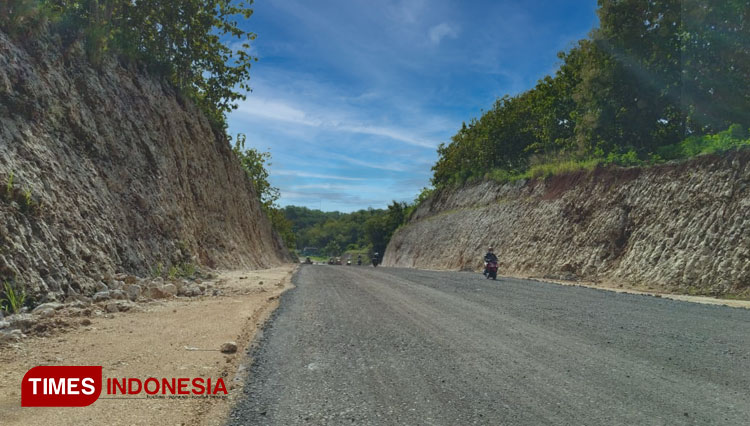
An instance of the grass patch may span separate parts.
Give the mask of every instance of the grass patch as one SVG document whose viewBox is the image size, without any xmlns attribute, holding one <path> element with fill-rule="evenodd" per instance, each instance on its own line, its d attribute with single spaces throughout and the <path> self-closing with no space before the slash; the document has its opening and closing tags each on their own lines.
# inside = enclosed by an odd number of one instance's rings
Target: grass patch
<svg viewBox="0 0 750 426">
<path fill-rule="evenodd" d="M 18 313 L 27 301 L 25 290 L 22 285 L 18 284 L 14 285 L 9 281 L 3 281 L 2 295 L 0 295 L 0 309 L 11 314 Z"/>
<path fill-rule="evenodd" d="M 170 280 L 193 278 L 199 273 L 199 271 L 196 265 L 190 262 L 186 262 L 173 265 L 166 269 L 162 262 L 158 262 L 156 266 L 152 270 L 152 278 L 161 277 Z"/>
<path fill-rule="evenodd" d="M 466 170 L 453 177 L 447 186 L 459 187 L 464 184 L 478 182 L 482 178 L 503 184 L 524 179 L 543 179 L 553 176 L 582 171 L 591 171 L 598 166 L 607 166 L 612 165 L 626 167 L 648 166 L 675 160 L 683 160 L 703 155 L 718 154 L 730 151 L 750 148 L 750 137 L 745 129 L 738 124 L 734 124 L 726 130 L 713 135 L 691 136 L 676 144 L 659 147 L 653 152 L 640 154 L 630 147 L 625 147 L 617 151 L 606 153 L 599 149 L 586 158 L 582 159 L 576 158 L 564 152 L 560 152 L 531 158 L 529 166 L 521 170 L 493 169 L 480 174 L 475 171 Z"/>
</svg>

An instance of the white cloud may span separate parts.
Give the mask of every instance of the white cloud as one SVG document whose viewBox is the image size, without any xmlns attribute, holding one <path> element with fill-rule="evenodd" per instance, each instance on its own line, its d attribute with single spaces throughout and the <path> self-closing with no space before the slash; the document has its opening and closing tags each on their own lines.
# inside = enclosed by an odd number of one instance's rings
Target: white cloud
<svg viewBox="0 0 750 426">
<path fill-rule="evenodd" d="M 392 163 L 379 162 L 375 163 L 362 160 L 335 153 L 328 153 L 327 156 L 331 158 L 346 162 L 353 165 L 358 166 L 381 170 L 393 171 L 400 172 L 408 171 L 411 169 L 409 167 L 402 164 L 396 163 L 390 162 Z"/>
<path fill-rule="evenodd" d="M 446 37 L 454 39 L 458 37 L 458 29 L 454 27 L 447 23 L 442 23 L 433 27 L 429 29 L 428 35 L 431 41 L 434 45 L 438 45 Z"/>
<path fill-rule="evenodd" d="M 421 138 L 403 129 L 383 126 L 375 126 L 347 119 L 346 115 L 352 114 L 330 114 L 326 116 L 319 116 L 309 113 L 298 107 L 283 102 L 262 98 L 252 95 L 240 104 L 238 112 L 247 116 L 252 116 L 330 130 L 385 137 L 411 145 L 427 148 L 435 148 L 437 144 Z"/>
<path fill-rule="evenodd" d="M 272 172 L 273 175 L 286 176 L 300 177 L 322 179 L 342 180 L 347 181 L 359 181 L 366 180 L 363 178 L 359 178 L 339 176 L 304 172 L 300 171 L 288 170 L 278 170 L 274 169 Z"/>
<path fill-rule="evenodd" d="M 239 105 L 238 111 L 245 114 L 275 120 L 289 122 L 309 126 L 320 126 L 320 121 L 312 119 L 303 111 L 286 103 L 250 96 Z"/>
</svg>

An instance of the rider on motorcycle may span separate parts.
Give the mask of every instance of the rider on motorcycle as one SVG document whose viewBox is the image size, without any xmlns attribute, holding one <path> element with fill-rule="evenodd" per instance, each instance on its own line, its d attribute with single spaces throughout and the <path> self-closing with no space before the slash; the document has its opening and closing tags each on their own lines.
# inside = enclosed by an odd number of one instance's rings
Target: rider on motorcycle
<svg viewBox="0 0 750 426">
<path fill-rule="evenodd" d="M 490 262 L 498 262 L 498 258 L 497 257 L 494 253 L 493 247 L 490 246 L 484 258 L 485 266 L 484 275 L 487 275 L 487 264 Z"/>
</svg>

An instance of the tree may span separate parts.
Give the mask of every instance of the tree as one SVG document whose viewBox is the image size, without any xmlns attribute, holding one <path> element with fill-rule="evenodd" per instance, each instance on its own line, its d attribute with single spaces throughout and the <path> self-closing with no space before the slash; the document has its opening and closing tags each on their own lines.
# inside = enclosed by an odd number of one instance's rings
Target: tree
<svg viewBox="0 0 750 426">
<path fill-rule="evenodd" d="M 340 245 L 336 240 L 330 240 L 328 244 L 324 247 L 324 252 L 329 256 L 338 256 L 341 254 L 341 250 Z"/>
</svg>

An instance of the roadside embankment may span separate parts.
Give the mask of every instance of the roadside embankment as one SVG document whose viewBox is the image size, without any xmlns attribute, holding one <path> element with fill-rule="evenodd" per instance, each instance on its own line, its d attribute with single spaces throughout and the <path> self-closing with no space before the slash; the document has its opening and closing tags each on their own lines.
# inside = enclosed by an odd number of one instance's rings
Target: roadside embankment
<svg viewBox="0 0 750 426">
<path fill-rule="evenodd" d="M 720 155 L 706 155 L 684 162 L 644 168 L 598 168 L 590 172 L 579 172 L 543 179 L 510 183 L 481 182 L 458 188 L 439 190 L 417 208 L 409 223 L 395 233 L 385 253 L 384 265 L 433 269 L 479 269 L 487 246 L 492 245 L 500 258 L 500 274 L 612 283 L 633 288 L 700 295 L 750 297 L 750 150 Z"/>
<path fill-rule="evenodd" d="M 122 273 L 145 276 L 179 267 L 197 265 L 213 268 L 264 268 L 282 264 L 289 256 L 263 212 L 253 187 L 221 132 L 214 131 L 205 115 L 163 78 L 137 64 L 106 57 L 101 64 L 93 67 L 86 57 L 82 41 L 61 40 L 60 36 L 40 34 L 23 41 L 13 41 L 0 31 L 0 231 L 0 283 L 6 280 L 22 284 L 34 304 L 92 296 L 98 284 Z"/>
<path fill-rule="evenodd" d="M 79 307 L 63 306 L 45 316 L 45 321 L 55 322 L 59 327 L 31 328 L 29 337 L 13 343 L 0 344 L 0 409 L 4 425 L 51 425 L 109 424 L 116 425 L 191 424 L 212 425 L 224 424 L 230 407 L 238 397 L 245 382 L 248 362 L 247 349 L 267 318 L 278 305 L 279 295 L 290 287 L 294 264 L 270 269 L 227 271 L 204 283 L 213 290 L 204 295 L 195 297 L 172 296 L 131 304 L 127 312 L 110 312 L 105 304 L 95 303 Z M 20 384 L 26 371 L 37 365 L 101 365 L 104 379 L 111 378 L 211 378 L 215 384 L 219 377 L 225 382 L 228 393 L 227 398 L 144 398 L 143 392 L 137 395 L 114 395 L 123 399 L 114 399 L 104 391 L 93 405 L 82 408 L 57 409 L 20 407 Z M 231 342 L 236 343 L 236 352 L 222 353 L 222 345 Z M 37 325 L 47 324 L 36 318 Z"/>
</svg>

